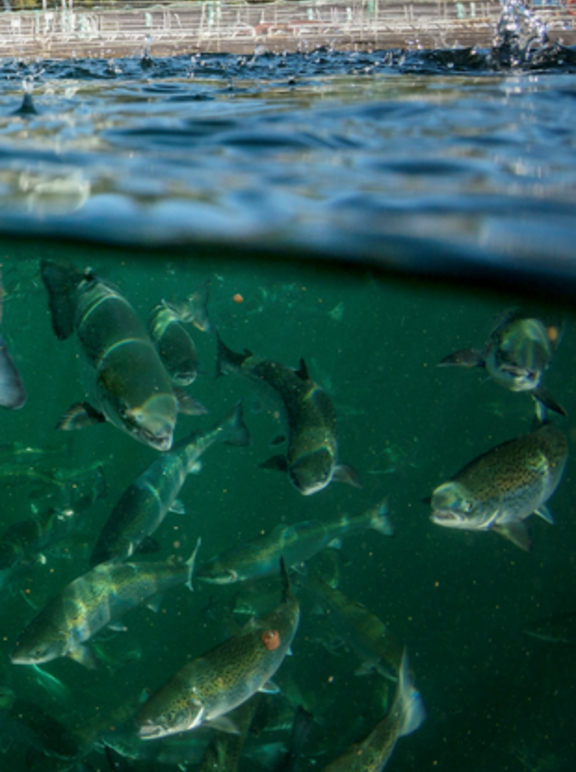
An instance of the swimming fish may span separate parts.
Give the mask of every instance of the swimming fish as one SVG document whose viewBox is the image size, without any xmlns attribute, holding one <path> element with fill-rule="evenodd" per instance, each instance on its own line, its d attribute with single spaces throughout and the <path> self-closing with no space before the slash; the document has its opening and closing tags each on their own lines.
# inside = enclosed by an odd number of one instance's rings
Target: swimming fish
<svg viewBox="0 0 576 772">
<path fill-rule="evenodd" d="M 335 629 L 347 645 L 358 657 L 362 664 L 356 672 L 360 675 L 376 672 L 391 680 L 396 680 L 401 665 L 403 646 L 384 623 L 361 604 L 348 598 L 343 592 L 330 586 L 312 572 L 303 585 L 313 596 Z"/>
<path fill-rule="evenodd" d="M 161 451 L 169 450 L 172 444 L 178 409 L 192 413 L 197 409 L 182 396 L 180 406 L 168 375 L 144 326 L 130 304 L 113 286 L 98 278 L 91 269 L 82 271 L 69 264 L 43 260 L 41 266 L 41 274 L 49 295 L 49 303 L 54 331 L 59 339 L 64 340 L 76 331 L 87 360 L 96 373 L 95 388 L 96 408 L 87 402 L 77 403 L 70 408 L 58 424 L 58 428 L 71 430 L 107 420 L 139 441 Z"/>
<path fill-rule="evenodd" d="M 452 478 L 435 489 L 431 497 L 432 521 L 441 526 L 478 531 L 492 530 L 507 538 L 523 550 L 530 550 L 530 536 L 524 520 L 534 513 L 550 523 L 554 522 L 546 504 L 559 485 L 568 456 L 568 445 L 565 435 L 549 423 L 544 423 L 531 432 L 492 448 L 468 464 Z"/>
<path fill-rule="evenodd" d="M 295 370 L 277 362 L 261 359 L 247 350 L 240 354 L 231 351 L 218 336 L 217 363 L 217 375 L 234 374 L 241 376 L 274 398 L 277 402 L 288 431 L 288 447 L 285 455 L 275 455 L 260 466 L 264 468 L 288 472 L 290 482 L 304 495 L 311 495 L 327 487 L 333 479 L 360 486 L 358 474 L 352 467 L 338 464 L 337 419 L 332 403 L 327 395 L 310 377 L 305 362 L 301 358 L 299 368 Z"/>
<path fill-rule="evenodd" d="M 178 386 L 188 386 L 196 379 L 199 369 L 197 349 L 184 324 L 192 324 L 199 329 L 206 332 L 212 331 L 206 308 L 209 296 L 210 281 L 206 281 L 199 289 L 184 300 L 163 300 L 150 311 L 148 322 L 148 328 L 162 361 L 172 380 Z"/>
<path fill-rule="evenodd" d="M 91 565 L 110 560 L 122 560 L 133 555 L 138 546 L 159 527 L 170 510 L 183 512 L 183 505 L 176 499 L 188 475 L 196 468 L 203 453 L 215 443 L 220 442 L 241 446 L 249 445 L 250 436 L 242 417 L 242 406 L 239 402 L 232 411 L 208 431 L 194 433 L 180 442 L 169 452 L 161 455 L 143 472 L 136 479 L 124 493 L 113 509 L 99 536 L 91 557 Z"/>
<path fill-rule="evenodd" d="M 68 501 L 66 505 L 53 507 L 34 513 L 32 517 L 14 523 L 5 530 L 0 537 L 0 588 L 9 582 L 17 566 L 22 563 L 32 563 L 38 559 L 44 550 L 50 549 L 79 529 L 85 519 L 85 513 L 95 501 L 106 495 L 106 486 L 101 466 L 99 467 L 96 476 L 91 476 L 90 486 L 85 494 L 79 480 L 68 487 Z"/>
<path fill-rule="evenodd" d="M 529 391 L 536 399 L 555 412 L 566 415 L 565 411 L 550 393 L 541 384 L 542 377 L 550 364 L 561 337 L 561 326 L 554 324 L 548 324 L 536 318 L 527 317 L 518 310 L 505 313 L 497 322 L 490 335 L 489 340 L 483 352 L 475 349 L 466 349 L 458 351 L 446 357 L 440 362 L 438 366 L 485 367 L 495 382 L 514 392 Z"/>
<path fill-rule="evenodd" d="M 355 517 L 342 517 L 330 523 L 323 523 L 319 521 L 306 521 L 289 526 L 279 525 L 270 532 L 259 536 L 255 539 L 231 548 L 201 565 L 196 574 L 199 579 L 216 584 L 230 584 L 269 575 L 278 572 L 280 556 L 284 558 L 287 566 L 291 568 L 299 566 L 325 548 L 341 546 L 341 537 L 371 529 L 388 536 L 393 535 L 393 529 L 387 514 L 387 505 L 384 501 Z"/>
<path fill-rule="evenodd" d="M 0 733 L 9 733 L 9 737 L 44 755 L 55 758 L 69 760 L 75 758 L 79 752 L 79 747 L 72 733 L 55 718 L 37 704 L 19 698 L 7 686 L 1 686 L 0 691 Z"/>
<path fill-rule="evenodd" d="M 148 740 L 193 729 L 207 722 L 229 731 L 234 729 L 225 715 L 246 701 L 258 691 L 277 690 L 269 682 L 288 653 L 299 624 L 299 605 L 290 585 L 285 566 L 282 560 L 283 593 L 280 605 L 266 617 L 252 622 L 238 634 L 186 665 L 156 691 L 140 709 L 136 718 L 140 738 Z"/>
<path fill-rule="evenodd" d="M 128 611 L 173 587 L 186 583 L 190 587 L 199 540 L 191 557 L 184 563 L 103 563 L 70 583 L 34 618 L 19 636 L 11 654 L 11 661 L 15 664 L 40 664 L 66 655 L 92 669 L 96 666 L 94 654 L 83 644 L 104 627 L 117 621 Z"/>
<path fill-rule="evenodd" d="M 548 617 L 530 625 L 524 632 L 531 636 L 550 643 L 559 643 L 567 645 L 576 645 L 576 612 L 567 612 Z"/>
<path fill-rule="evenodd" d="M 338 758 L 324 767 L 323 772 L 381 772 L 389 761 L 398 739 L 417 730 L 426 718 L 425 709 L 420 694 L 411 683 L 407 653 L 404 651 L 401 664 L 397 689 L 390 711 L 374 728 L 364 740 L 353 745 Z"/>
</svg>

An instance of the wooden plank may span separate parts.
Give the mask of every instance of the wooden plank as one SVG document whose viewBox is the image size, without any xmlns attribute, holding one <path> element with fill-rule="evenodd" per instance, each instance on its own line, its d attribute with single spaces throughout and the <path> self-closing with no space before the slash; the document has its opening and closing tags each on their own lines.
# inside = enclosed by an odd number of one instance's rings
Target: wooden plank
<svg viewBox="0 0 576 772">
<path fill-rule="evenodd" d="M 37 56 L 53 58 L 139 56 L 147 49 L 152 57 L 191 53 L 226 52 L 249 55 L 262 52 L 307 51 L 323 46 L 344 50 L 365 50 L 399 48 L 410 50 L 473 47 L 489 48 L 494 40 L 501 9 L 500 3 L 492 1 L 478 2 L 386 2 L 382 0 L 318 0 L 314 2 L 286 0 L 262 4 L 251 4 L 226 0 L 206 0 L 202 2 L 142 3 L 99 7 L 63 0 L 61 5 L 37 10 L 0 13 L 0 57 Z M 569 45 L 576 44 L 576 32 L 571 29 L 576 18 L 561 7 L 546 6 L 538 9 L 538 15 L 547 25 L 550 39 Z"/>
</svg>

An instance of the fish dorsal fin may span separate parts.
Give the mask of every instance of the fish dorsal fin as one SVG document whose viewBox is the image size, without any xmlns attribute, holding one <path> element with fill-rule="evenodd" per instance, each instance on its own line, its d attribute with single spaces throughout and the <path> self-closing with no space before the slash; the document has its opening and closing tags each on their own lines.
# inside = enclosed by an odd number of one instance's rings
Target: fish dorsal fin
<svg viewBox="0 0 576 772">
<path fill-rule="evenodd" d="M 524 551 L 530 551 L 531 545 L 531 538 L 526 524 L 520 520 L 516 520 L 503 524 L 496 524 L 492 526 L 492 529 L 510 541 Z"/>
<path fill-rule="evenodd" d="M 304 381 L 309 381 L 311 380 L 305 360 L 302 357 L 299 362 L 299 366 L 295 373 L 297 377 Z"/>
</svg>

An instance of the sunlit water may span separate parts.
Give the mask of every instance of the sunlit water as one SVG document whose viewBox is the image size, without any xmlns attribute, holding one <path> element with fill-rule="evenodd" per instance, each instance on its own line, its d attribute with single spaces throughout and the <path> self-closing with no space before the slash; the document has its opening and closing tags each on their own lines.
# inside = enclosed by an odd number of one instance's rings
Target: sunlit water
<svg viewBox="0 0 576 772">
<path fill-rule="evenodd" d="M 311 497 L 302 497 L 283 476 L 258 467 L 279 449 L 270 445 L 280 428 L 274 410 L 255 401 L 250 388 L 232 378 L 215 380 L 215 336 L 194 331 L 202 369 L 191 390 L 210 415 L 178 418 L 177 438 L 212 424 L 242 396 L 253 443 L 246 449 L 214 447 L 181 492 L 187 515 L 170 514 L 156 534 L 161 551 L 149 559 L 187 558 L 200 535 L 202 559 L 284 523 L 357 514 L 388 495 L 395 539 L 371 532 L 345 540 L 339 558 L 340 589 L 379 616 L 408 647 L 415 679 L 429 715 L 420 731 L 400 742 L 388 769 L 567 772 L 574 768 L 575 650 L 530 638 L 523 630 L 539 618 L 575 609 L 572 597 L 575 547 L 572 464 L 551 503 L 557 525 L 530 518 L 534 550 L 528 555 L 493 533 L 452 532 L 432 524 L 423 498 L 464 464 L 495 445 L 531 429 L 533 401 L 488 382 L 484 371 L 436 370 L 438 361 L 455 349 L 484 346 L 497 314 L 526 300 L 394 281 L 368 269 L 353 273 L 276 258 L 314 253 L 325 257 L 435 259 L 454 254 L 487 260 L 573 256 L 576 233 L 575 189 L 576 59 L 573 49 L 548 48 L 538 25 L 503 19 L 497 51 L 340 53 L 328 50 L 292 55 L 215 55 L 158 60 L 2 62 L 0 73 L 0 217 L 4 290 L 3 331 L 29 393 L 23 410 L 2 412 L 5 471 L 14 467 L 16 444 L 55 451 L 33 463 L 52 473 L 102 465 L 109 495 L 92 506 L 86 527 L 26 570 L 2 597 L 1 676 L 16 695 L 45 709 L 78 737 L 88 769 L 108 770 L 100 739 L 120 721 L 112 711 L 147 694 L 185 663 L 237 631 L 237 589 L 196 585 L 167 593 L 158 614 L 142 607 L 125 616 L 126 632 L 106 631 L 95 640 L 102 665 L 92 672 L 67 659 L 44 666 L 69 692 L 47 690 L 30 668 L 8 663 L 16 636 L 51 596 L 88 569 L 89 554 L 113 504 L 157 454 L 108 424 L 64 435 L 53 428 L 70 403 L 86 398 L 87 377 L 74 343 L 56 341 L 38 261 L 59 258 L 93 269 L 117 286 L 143 318 L 159 299 L 186 294 L 211 279 L 210 317 L 227 344 L 295 367 L 303 356 L 314 379 L 328 392 L 337 412 L 341 459 L 358 469 L 362 490 L 335 483 Z M 275 679 L 292 705 L 304 704 L 316 717 L 299 769 L 320 769 L 382 718 L 395 688 L 374 675 L 358 677 L 358 659 L 343 647 L 333 652 L 334 634 L 303 592 L 303 617 L 292 652 Z M 552 418 L 573 442 L 575 323 L 565 309 L 566 331 L 544 382 L 570 416 Z M 64 770 L 78 767 L 29 749 L 40 741 L 3 725 L 0 711 L 1 766 L 9 770 Z M 4 474 L 2 529 L 28 516 L 53 490 L 33 476 Z M 276 741 L 287 748 L 290 734 L 264 731 L 249 739 L 239 770 L 261 769 L 251 754 Z M 135 770 L 171 768 L 137 757 L 152 751 L 134 742 L 126 751 Z M 203 734 L 190 763 L 197 763 L 210 735 Z"/>
</svg>

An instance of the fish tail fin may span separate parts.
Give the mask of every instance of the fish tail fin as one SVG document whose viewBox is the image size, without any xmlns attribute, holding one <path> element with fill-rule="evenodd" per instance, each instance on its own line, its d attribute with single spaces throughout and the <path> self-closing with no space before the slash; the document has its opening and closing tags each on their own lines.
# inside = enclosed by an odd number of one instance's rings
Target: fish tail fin
<svg viewBox="0 0 576 772">
<path fill-rule="evenodd" d="M 411 678 L 407 650 L 404 649 L 399 675 L 396 700 L 400 701 L 403 719 L 400 732 L 400 736 L 404 736 L 413 732 L 420 727 L 426 717 L 426 711 L 420 694 L 417 689 L 413 686 Z"/>
<path fill-rule="evenodd" d="M 241 399 L 236 405 L 232 412 L 228 415 L 224 422 L 224 426 L 226 433 L 224 443 L 235 446 L 244 447 L 251 444 L 251 437 L 250 432 L 243 419 L 243 405 Z"/>
<path fill-rule="evenodd" d="M 226 346 L 222 340 L 217 330 L 216 333 L 217 343 L 216 378 L 227 374 L 236 369 L 240 368 L 250 354 L 246 352 L 239 354 L 233 351 Z"/>
<path fill-rule="evenodd" d="M 191 556 L 186 562 L 188 569 L 188 576 L 187 580 L 186 585 L 192 592 L 193 590 L 192 580 L 195 564 L 196 559 L 198 551 L 201 545 L 202 540 L 200 536 L 197 540 L 195 547 Z"/>
<path fill-rule="evenodd" d="M 385 536 L 394 536 L 394 528 L 388 514 L 388 499 L 385 498 L 371 509 L 369 512 L 370 517 L 369 526 L 372 529 Z"/>
<path fill-rule="evenodd" d="M 80 282 L 85 279 L 85 274 L 74 266 L 66 263 L 60 263 L 49 260 L 41 260 L 41 276 L 49 296 L 49 306 L 51 314 L 53 328 L 58 339 L 63 340 L 69 337 L 74 332 L 74 320 L 76 304 L 75 294 Z"/>
</svg>

